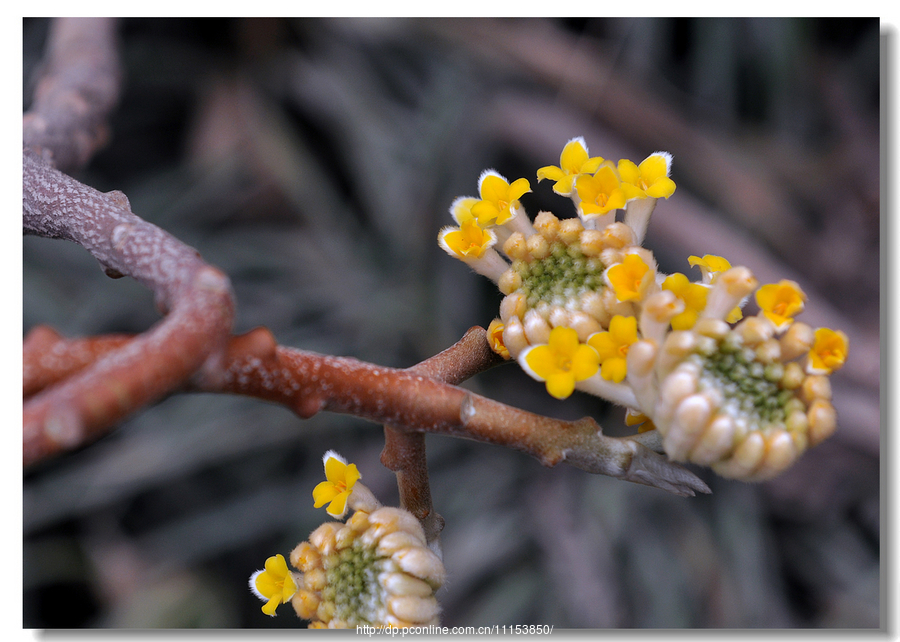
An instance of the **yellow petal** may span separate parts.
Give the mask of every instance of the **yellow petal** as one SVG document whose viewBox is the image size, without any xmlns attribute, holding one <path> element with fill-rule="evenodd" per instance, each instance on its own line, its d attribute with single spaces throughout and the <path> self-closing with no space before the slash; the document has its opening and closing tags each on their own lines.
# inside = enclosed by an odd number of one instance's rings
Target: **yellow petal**
<svg viewBox="0 0 900 642">
<path fill-rule="evenodd" d="M 627 370 L 627 363 L 625 359 L 619 358 L 611 358 L 603 362 L 600 372 L 603 379 L 617 383 L 619 383 L 624 380 Z"/>
<path fill-rule="evenodd" d="M 579 344 L 577 332 L 572 328 L 560 326 L 553 329 L 550 334 L 549 345 L 552 350 L 570 357 L 573 356 Z"/>
<path fill-rule="evenodd" d="M 278 578 L 281 578 L 287 575 L 289 571 L 284 555 L 278 554 L 270 557 L 266 560 L 265 567 L 266 572 Z"/>
<path fill-rule="evenodd" d="M 669 168 L 669 164 L 666 157 L 660 154 L 653 154 L 643 161 L 638 168 L 642 179 L 648 184 L 652 184 L 659 180 L 668 176 Z"/>
<path fill-rule="evenodd" d="M 566 178 L 566 174 L 560 167 L 552 166 L 545 166 L 537 170 L 537 177 L 538 181 L 548 179 L 557 182 Z"/>
<path fill-rule="evenodd" d="M 572 361 L 572 373 L 575 381 L 583 381 L 593 376 L 598 370 L 600 363 L 599 356 L 595 350 L 587 345 L 583 344 L 578 346 Z"/>
<path fill-rule="evenodd" d="M 472 206 L 480 200 L 472 197 L 459 197 L 452 202 L 450 209 L 450 213 L 458 225 L 460 225 L 465 221 L 473 218 L 474 216 L 471 211 Z"/>
<path fill-rule="evenodd" d="M 601 362 L 614 357 L 618 351 L 618 344 L 614 339 L 609 331 L 594 333 L 588 340 L 588 344 L 595 349 L 599 356 Z"/>
<path fill-rule="evenodd" d="M 505 326 L 500 319 L 494 319 L 490 324 L 487 330 L 487 335 L 490 346 L 493 351 L 501 356 L 505 359 L 510 359 L 511 356 L 503 340 L 503 333 Z"/>
<path fill-rule="evenodd" d="M 620 187 L 620 181 L 615 172 L 610 166 L 603 166 L 598 170 L 594 176 L 596 182 L 602 192 L 608 194 Z"/>
<path fill-rule="evenodd" d="M 585 163 L 583 163 L 580 169 L 580 173 L 586 173 L 588 174 L 595 173 L 604 162 L 604 159 L 601 157 L 593 157 L 588 159 Z"/>
<path fill-rule="evenodd" d="M 277 607 L 281 604 L 281 600 L 279 596 L 275 595 L 269 599 L 269 600 L 262 608 L 263 613 L 269 616 L 275 616 Z"/>
<path fill-rule="evenodd" d="M 502 200 L 508 200 L 507 197 L 510 188 L 509 183 L 496 173 L 492 173 L 489 171 L 483 175 L 480 187 L 480 194 L 482 199 L 490 202 L 497 203 Z"/>
<path fill-rule="evenodd" d="M 845 333 L 825 328 L 820 328 L 815 331 L 815 342 L 809 353 L 812 369 L 817 373 L 829 373 L 842 367 L 846 359 L 848 351 L 848 339 Z"/>
<path fill-rule="evenodd" d="M 653 198 L 664 198 L 668 199 L 674 192 L 676 188 L 674 181 L 667 177 L 662 177 L 651 184 L 646 191 L 647 195 Z"/>
<path fill-rule="evenodd" d="M 557 370 L 557 361 L 553 350 L 547 345 L 538 345 L 523 351 L 521 359 L 526 367 L 525 370 L 533 377 L 541 381 L 546 381 L 548 377 Z"/>
<path fill-rule="evenodd" d="M 314 506 L 315 508 L 319 508 L 327 503 L 331 502 L 334 498 L 340 492 L 333 482 L 325 481 L 318 484 L 313 490 Z"/>
<path fill-rule="evenodd" d="M 743 318 L 743 313 L 740 307 L 739 305 L 732 309 L 730 313 L 727 315 L 726 320 L 729 323 L 735 323 Z"/>
<path fill-rule="evenodd" d="M 338 494 L 329 505 L 326 509 L 326 512 L 333 517 L 338 518 L 342 517 L 346 512 L 346 508 L 347 500 L 350 494 L 350 491 L 345 491 Z"/>
<path fill-rule="evenodd" d="M 352 489 L 355 484 L 361 477 L 361 475 L 356 465 L 351 463 L 347 466 L 346 470 L 345 479 L 345 483 L 348 490 L 352 490 Z"/>
<path fill-rule="evenodd" d="M 509 187 L 507 200 L 511 202 L 517 200 L 526 193 L 530 192 L 530 184 L 528 180 L 524 178 L 520 178 L 513 182 Z"/>
<path fill-rule="evenodd" d="M 549 394 L 558 399 L 566 399 L 574 392 L 575 378 L 570 372 L 559 372 L 550 376 L 546 382 L 546 388 Z"/>
<path fill-rule="evenodd" d="M 607 272 L 607 276 L 619 301 L 635 301 L 641 299 L 648 282 L 649 266 L 636 254 L 627 254 L 622 262 L 611 267 Z"/>
<path fill-rule="evenodd" d="M 344 481 L 346 473 L 347 465 L 346 463 L 334 457 L 328 457 L 325 462 L 325 472 L 327 480 L 335 483 Z"/>
<path fill-rule="evenodd" d="M 610 334 L 615 341 L 619 344 L 629 345 L 637 340 L 637 318 L 632 316 L 615 315 L 610 322 Z"/>
<path fill-rule="evenodd" d="M 297 587 L 292 575 L 288 572 L 284 580 L 281 594 L 282 602 L 287 603 L 297 591 Z"/>
<path fill-rule="evenodd" d="M 470 210 L 477 220 L 479 225 L 484 226 L 498 224 L 502 224 L 499 218 L 502 214 L 496 203 L 488 199 L 483 199 L 474 204 Z"/>
<path fill-rule="evenodd" d="M 640 179 L 640 173 L 636 164 L 628 159 L 621 159 L 618 164 L 617 168 L 622 181 L 633 185 L 637 185 Z"/>
<path fill-rule="evenodd" d="M 583 139 L 577 138 L 571 140 L 565 145 L 560 158 L 560 167 L 570 172 L 579 172 L 588 159 L 588 153 L 584 145 Z"/>
<path fill-rule="evenodd" d="M 686 310 L 672 318 L 670 323 L 673 330 L 689 330 L 695 325 L 699 315 L 696 310 Z"/>
<path fill-rule="evenodd" d="M 278 591 L 275 581 L 272 575 L 264 571 L 257 574 L 254 584 L 259 594 L 268 599 L 275 595 Z"/>
<path fill-rule="evenodd" d="M 577 174 L 573 174 L 565 177 L 554 184 L 553 188 L 554 192 L 564 196 L 568 196 L 572 194 L 577 176 Z"/>
</svg>

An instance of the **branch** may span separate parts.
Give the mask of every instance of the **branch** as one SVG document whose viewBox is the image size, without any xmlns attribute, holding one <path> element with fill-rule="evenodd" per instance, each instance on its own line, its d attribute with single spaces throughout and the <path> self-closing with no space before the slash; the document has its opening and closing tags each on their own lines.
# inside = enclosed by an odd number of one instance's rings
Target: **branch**
<svg viewBox="0 0 900 642">
<path fill-rule="evenodd" d="M 119 192 L 102 193 L 58 172 L 27 148 L 23 152 L 23 224 L 25 233 L 73 241 L 88 250 L 112 277 L 131 276 L 154 292 L 158 305 L 169 315 L 151 330 L 101 358 L 76 375 L 26 401 L 24 408 L 24 460 L 33 462 L 92 439 L 140 407 L 153 402 L 179 388 L 206 363 L 206 374 L 220 371 L 212 365 L 220 358 L 231 329 L 234 306 L 229 280 L 222 272 L 206 264 L 195 250 L 132 213 L 126 197 Z"/>
<path fill-rule="evenodd" d="M 23 120 L 23 142 L 60 170 L 69 171 L 82 167 L 108 139 L 107 116 L 117 102 L 121 77 L 115 43 L 115 19 L 60 18 L 52 21 L 42 76 L 36 88 L 31 108 Z"/>
<path fill-rule="evenodd" d="M 427 432 L 465 438 L 508 447 L 531 455 L 548 467 L 564 461 L 589 472 L 652 486 L 685 496 L 709 492 L 708 487 L 692 473 L 651 450 L 653 440 L 643 436 L 632 438 L 614 438 L 603 435 L 597 423 L 591 418 L 570 422 L 537 415 L 514 408 L 418 373 L 413 368 L 405 370 L 381 367 L 351 358 L 330 356 L 279 346 L 266 328 L 259 328 L 232 338 L 225 353 L 221 377 L 210 377 L 194 382 L 193 389 L 208 392 L 226 392 L 250 396 L 286 406 L 305 419 L 323 410 L 348 414 L 412 432 Z"/>
<path fill-rule="evenodd" d="M 229 280 L 222 272 L 206 264 L 193 249 L 132 213 L 128 200 L 121 192 L 100 193 L 56 169 L 81 167 L 105 140 L 105 119 L 118 98 L 120 76 L 114 41 L 115 21 L 103 19 L 58 19 L 53 22 L 44 74 L 36 90 L 33 107 L 23 118 L 23 227 L 25 233 L 73 241 L 92 253 L 110 277 L 131 276 L 153 291 L 158 305 L 169 315 L 152 330 L 109 353 L 64 382 L 32 397 L 24 404 L 23 455 L 26 462 L 41 459 L 95 437 L 133 411 L 179 388 L 202 367 L 220 358 L 231 329 L 234 306 Z"/>
<path fill-rule="evenodd" d="M 426 458 L 424 433 L 404 431 L 402 427 L 385 424 L 385 447 L 381 456 L 382 463 L 396 474 L 400 496 L 401 506 L 410 511 L 422 524 L 428 544 L 434 548 L 439 547 L 439 534 L 443 528 L 444 519 L 433 510 Z M 502 358 L 489 348 L 483 328 L 470 328 L 461 340 L 446 350 L 410 368 L 409 371 L 454 385 L 462 382 L 474 375 L 502 362 Z"/>
</svg>

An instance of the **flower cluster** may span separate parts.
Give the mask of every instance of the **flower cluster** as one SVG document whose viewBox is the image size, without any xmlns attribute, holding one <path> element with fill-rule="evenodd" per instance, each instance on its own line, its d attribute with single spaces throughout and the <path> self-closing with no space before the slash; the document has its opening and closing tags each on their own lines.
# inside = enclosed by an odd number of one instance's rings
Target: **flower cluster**
<svg viewBox="0 0 900 642">
<path fill-rule="evenodd" d="M 331 450 L 324 456 L 327 481 L 319 484 L 313 492 L 316 508 L 329 503 L 328 514 L 340 518 L 352 507 L 355 511 L 345 523 L 337 521 L 326 522 L 312 532 L 308 540 L 298 544 L 289 555 L 292 571 L 282 555 L 275 555 L 266 561 L 264 570 L 258 571 L 250 578 L 250 588 L 265 604 L 261 610 L 273 617 L 279 604 L 290 602 L 299 617 L 310 621 L 309 628 L 350 628 L 360 625 L 388 627 L 420 626 L 438 623 L 439 607 L 433 593 L 444 583 L 445 573 L 441 559 L 428 548 L 422 526 L 412 514 L 399 508 L 381 507 L 368 489 L 358 482 L 359 473 L 355 465 L 349 464 Z"/>
<path fill-rule="evenodd" d="M 558 165 L 539 168 L 536 178 L 554 180 L 553 191 L 572 200 L 576 215 L 565 219 L 543 210 L 530 221 L 519 200 L 532 187 L 524 177 L 511 182 L 490 169 L 479 179 L 479 197 L 456 198 L 449 211 L 458 225 L 442 228 L 437 241 L 444 250 L 495 282 L 504 296 L 488 334 L 491 347 L 506 358 L 515 359 L 532 378 L 544 382 L 550 395 L 564 400 L 578 388 L 629 408 L 629 422 L 640 423 L 640 431 L 659 430 L 669 458 L 708 465 L 724 476 L 756 480 L 770 478 L 791 464 L 805 449 L 830 435 L 836 426 L 828 376 L 847 359 L 847 335 L 827 328 L 814 329 L 793 320 L 805 307 L 806 297 L 798 284 L 788 280 L 760 286 L 746 267 L 732 267 L 726 259 L 715 255 L 689 256 L 689 266 L 700 268 L 700 279 L 694 282 L 684 274 L 661 274 L 652 253 L 641 245 L 657 200 L 670 198 L 677 187 L 670 177 L 672 156 L 656 151 L 639 164 L 625 159 L 615 162 L 590 155 L 582 137 L 566 143 Z M 753 294 L 760 313 L 744 319 L 743 306 Z"/>
</svg>

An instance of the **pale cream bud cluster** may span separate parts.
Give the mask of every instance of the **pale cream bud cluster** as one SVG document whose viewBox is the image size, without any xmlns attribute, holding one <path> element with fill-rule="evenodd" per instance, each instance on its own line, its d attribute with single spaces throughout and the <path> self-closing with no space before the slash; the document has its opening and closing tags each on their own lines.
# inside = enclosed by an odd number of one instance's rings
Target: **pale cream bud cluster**
<svg viewBox="0 0 900 642">
<path fill-rule="evenodd" d="M 418 520 L 409 512 L 399 508 L 385 507 L 369 513 L 359 509 L 345 522 L 327 522 L 312 532 L 308 540 L 300 543 L 290 554 L 290 564 L 301 572 L 293 574 L 298 590 L 290 600 L 298 616 L 310 621 L 310 628 L 353 628 L 359 625 L 399 627 L 437 624 L 440 610 L 433 593 L 444 583 L 445 573 L 441 560 L 427 547 L 424 533 Z"/>
<path fill-rule="evenodd" d="M 633 249 L 634 235 L 628 226 L 620 222 L 613 222 L 601 230 L 586 228 L 580 218 L 560 219 L 548 212 L 540 212 L 534 220 L 535 232 L 528 236 L 518 232 L 511 235 L 503 245 L 503 252 L 511 259 L 511 266 L 499 277 L 498 288 L 506 295 L 500 306 L 500 318 L 503 324 L 503 343 L 514 359 L 528 346 L 547 343 L 552 328 L 560 326 L 574 328 L 584 343 L 590 335 L 608 329 L 610 320 L 615 314 L 634 315 L 633 303 L 618 300 L 614 291 L 607 283 L 606 272 L 610 267 L 621 262 L 626 252 Z"/>
<path fill-rule="evenodd" d="M 522 178 L 510 185 L 502 179 L 492 190 L 500 216 L 478 199 L 457 199 L 451 210 L 461 229 L 442 233 L 441 247 L 496 282 L 503 295 L 498 318 L 490 323 L 488 339 L 491 348 L 505 358 L 516 359 L 529 376 L 545 383 L 549 394 L 561 400 L 578 390 L 610 400 L 651 421 L 641 430 L 659 429 L 666 454 L 672 459 L 710 466 L 724 476 L 749 480 L 768 479 L 791 465 L 804 450 L 829 436 L 837 428 L 828 376 L 843 365 L 848 349 L 847 335 L 825 328 L 814 329 L 793 319 L 804 307 L 806 297 L 796 282 L 786 280 L 761 286 L 747 267 L 732 267 L 726 259 L 712 255 L 688 258 L 691 266 L 699 266 L 703 280 L 692 283 L 684 274 L 661 275 L 652 252 L 640 245 L 659 198 L 670 198 L 676 187 L 669 177 L 672 155 L 657 151 L 638 165 L 623 159 L 617 164 L 589 154 L 582 138 L 567 142 L 558 165 L 538 169 L 538 179 L 554 180 L 554 192 L 571 199 L 578 216 L 564 219 L 542 210 L 531 223 L 517 199 L 529 188 Z M 743 320 L 743 305 L 755 291 L 760 314 Z"/>
<path fill-rule="evenodd" d="M 628 356 L 628 379 L 643 409 L 663 437 L 663 446 L 670 459 L 710 466 L 722 476 L 752 481 L 770 479 L 791 465 L 804 450 L 830 436 L 837 426 L 828 376 L 807 374 L 801 362 L 814 343 L 814 331 L 807 325 L 796 321 L 779 337 L 774 324 L 762 315 L 745 318 L 734 327 L 707 312 L 690 330 L 668 332 L 661 342 L 644 340 L 632 346 Z M 720 315 L 756 286 L 746 268 L 734 268 L 723 274 L 710 296 L 721 299 Z"/>
</svg>

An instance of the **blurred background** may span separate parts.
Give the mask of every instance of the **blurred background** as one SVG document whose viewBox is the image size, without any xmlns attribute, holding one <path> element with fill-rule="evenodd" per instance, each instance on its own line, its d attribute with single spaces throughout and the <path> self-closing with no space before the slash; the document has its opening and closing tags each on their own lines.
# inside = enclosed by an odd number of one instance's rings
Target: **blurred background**
<svg viewBox="0 0 900 642">
<path fill-rule="evenodd" d="M 879 24 L 877 19 L 594 19 L 576 20 L 132 19 L 120 23 L 125 89 L 111 123 L 112 141 L 77 178 L 99 190 L 122 189 L 137 214 L 171 232 L 229 275 L 237 295 L 236 333 L 267 325 L 282 345 L 407 367 L 451 345 L 472 325 L 486 326 L 497 313 L 498 290 L 439 249 L 435 239 L 455 196 L 477 194 L 477 177 L 486 168 L 533 183 L 523 202 L 532 217 L 542 208 L 570 217 L 571 205 L 534 178 L 538 167 L 557 163 L 565 141 L 583 135 L 593 156 L 639 161 L 658 149 L 673 153 L 676 195 L 658 206 L 646 240 L 664 271 L 696 275 L 686 256 L 714 253 L 751 268 L 763 283 L 793 278 L 810 297 L 803 322 L 845 330 L 852 346 L 847 365 L 832 379 L 839 432 L 776 480 L 751 486 L 696 469 L 714 493 L 689 499 L 563 466 L 548 470 L 519 452 L 432 435 L 427 440 L 435 507 L 447 519 L 442 538 L 449 580 L 440 593 L 444 625 L 551 624 L 558 628 L 807 627 L 871 628 L 880 624 L 879 363 Z M 286 554 L 328 516 L 312 507 L 311 490 L 323 477 L 321 455 L 334 448 L 359 466 L 366 484 L 388 505 L 398 501 L 393 475 L 380 465 L 381 427 L 355 418 L 323 413 L 305 422 L 283 408 L 229 395 L 179 395 L 144 410 L 98 443 L 27 472 L 24 481 L 24 627 L 302 627 L 288 607 L 268 619 L 246 580 L 271 554 Z M 89 254 L 69 242 L 24 238 L 24 329 L 47 323 L 69 337 L 145 330 L 159 320 L 150 293 L 129 279 L 109 280 Z M 581 394 L 559 403 L 512 364 L 469 380 L 466 387 L 514 406 L 565 419 L 594 415 L 608 434 L 625 434 L 622 411 Z M 48 20 L 24 20 L 24 97 L 27 110 L 45 44 Z"/>
</svg>

